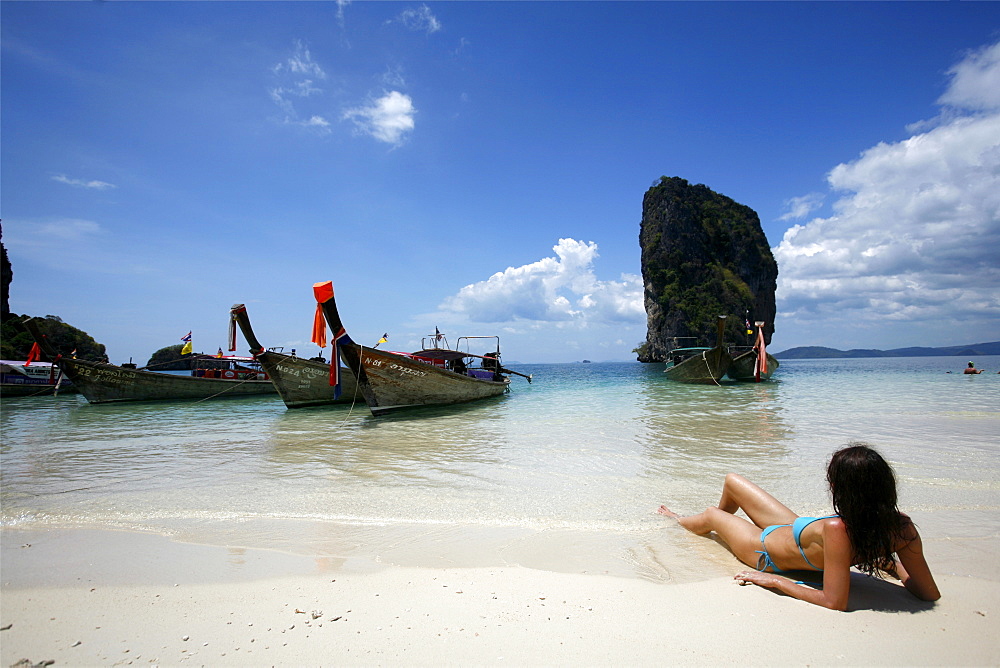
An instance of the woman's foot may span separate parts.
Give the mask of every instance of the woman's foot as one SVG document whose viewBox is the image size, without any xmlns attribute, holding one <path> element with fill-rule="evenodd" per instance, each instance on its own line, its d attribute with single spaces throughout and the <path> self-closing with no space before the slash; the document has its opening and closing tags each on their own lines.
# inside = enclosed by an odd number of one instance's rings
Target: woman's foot
<svg viewBox="0 0 1000 668">
<path fill-rule="evenodd" d="M 657 511 L 658 513 L 674 519 L 679 519 L 681 516 L 668 508 L 664 505 L 661 505 Z"/>
</svg>

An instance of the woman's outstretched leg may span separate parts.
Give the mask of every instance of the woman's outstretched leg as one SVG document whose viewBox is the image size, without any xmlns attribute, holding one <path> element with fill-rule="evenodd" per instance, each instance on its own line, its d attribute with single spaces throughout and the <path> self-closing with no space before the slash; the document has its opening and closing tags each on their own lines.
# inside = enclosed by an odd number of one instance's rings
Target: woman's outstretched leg
<svg viewBox="0 0 1000 668">
<path fill-rule="evenodd" d="M 714 531 L 726 544 L 738 559 L 749 566 L 756 567 L 759 556 L 761 528 L 749 522 L 717 507 L 711 507 L 696 515 L 682 517 L 665 506 L 660 506 L 658 513 L 676 519 L 681 526 L 699 535 L 706 535 Z"/>
<path fill-rule="evenodd" d="M 743 563 L 755 567 L 759 556 L 761 530 L 770 524 L 789 524 L 798 516 L 761 488 L 740 475 L 731 473 L 726 476 L 719 504 L 695 515 L 681 516 L 664 505 L 657 509 L 659 513 L 677 520 L 680 525 L 699 535 L 706 535 L 714 531 Z M 749 522 L 734 514 L 741 509 L 751 518 Z"/>
</svg>

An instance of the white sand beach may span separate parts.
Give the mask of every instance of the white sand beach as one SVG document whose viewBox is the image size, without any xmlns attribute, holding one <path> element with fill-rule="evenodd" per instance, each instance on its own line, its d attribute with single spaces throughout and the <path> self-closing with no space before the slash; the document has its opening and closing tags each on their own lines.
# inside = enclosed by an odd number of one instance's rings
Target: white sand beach
<svg viewBox="0 0 1000 668">
<path fill-rule="evenodd" d="M 129 532 L 63 529 L 3 532 L 0 659 L 5 667 L 22 660 L 68 666 L 117 665 L 492 665 L 833 665 L 999 665 L 1000 645 L 995 632 L 1000 586 L 995 580 L 950 575 L 938 564 L 938 580 L 943 596 L 936 605 L 919 602 L 897 586 L 856 574 L 848 614 L 824 610 L 754 586 L 740 587 L 727 578 L 679 584 L 587 574 L 558 573 L 515 566 L 495 568 L 422 568 L 350 564 L 270 552 L 178 543 L 161 536 Z"/>
</svg>

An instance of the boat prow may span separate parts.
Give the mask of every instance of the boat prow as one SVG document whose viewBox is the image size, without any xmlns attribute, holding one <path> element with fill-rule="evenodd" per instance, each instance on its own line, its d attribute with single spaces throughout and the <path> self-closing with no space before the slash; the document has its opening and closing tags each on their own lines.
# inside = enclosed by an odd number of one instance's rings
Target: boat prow
<svg viewBox="0 0 1000 668">
<path fill-rule="evenodd" d="M 664 372 L 668 378 L 679 382 L 709 384 L 719 384 L 720 379 L 726 374 L 732 362 L 732 357 L 723 345 L 723 340 L 725 321 L 725 316 L 719 316 L 717 322 L 717 341 L 715 347 L 675 347 L 668 352 L 668 365 Z"/>
<path fill-rule="evenodd" d="M 392 352 L 359 345 L 348 335 L 337 307 L 332 282 L 328 281 L 313 285 L 318 309 L 333 332 L 334 360 L 340 355 L 356 377 L 358 386 L 374 416 L 409 408 L 458 404 L 500 395 L 509 389 L 510 380 L 504 373 L 514 373 L 503 368 L 499 356 L 499 343 L 495 352 L 483 355 L 436 346 L 442 337 L 437 332 L 433 344 L 413 353 Z M 314 342 L 325 340 L 325 326 L 321 333 L 318 319 L 314 324 Z"/>
<path fill-rule="evenodd" d="M 728 377 L 736 381 L 749 382 L 761 382 L 769 380 L 780 365 L 778 360 L 774 356 L 767 352 L 763 331 L 764 321 L 756 321 L 757 332 L 756 341 L 751 348 L 741 350 L 734 355 L 732 363 L 727 373 Z"/>
<path fill-rule="evenodd" d="M 234 328 L 238 326 L 250 348 L 250 353 L 267 373 L 286 406 L 292 408 L 347 403 L 363 399 L 358 392 L 356 380 L 353 372 L 346 368 L 340 368 L 341 392 L 335 397 L 335 386 L 330 383 L 330 367 L 327 363 L 303 358 L 274 349 L 265 350 L 256 337 L 244 304 L 234 304 L 231 309 L 231 349 L 235 347 L 235 332 Z"/>
</svg>

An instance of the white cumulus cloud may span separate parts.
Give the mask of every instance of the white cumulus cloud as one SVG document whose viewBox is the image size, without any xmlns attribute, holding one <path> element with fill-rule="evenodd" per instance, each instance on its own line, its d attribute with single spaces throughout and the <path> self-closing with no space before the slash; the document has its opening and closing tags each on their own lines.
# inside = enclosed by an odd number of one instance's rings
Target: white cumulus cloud
<svg viewBox="0 0 1000 668">
<path fill-rule="evenodd" d="M 561 323 L 574 322 L 584 325 L 617 322 L 643 323 L 645 318 L 642 281 L 638 275 L 623 274 L 620 281 L 601 281 L 594 275 L 593 265 L 598 256 L 598 244 L 566 238 L 553 247 L 557 257 L 547 257 L 533 263 L 497 272 L 486 280 L 463 287 L 457 294 L 445 300 L 441 310 L 463 314 L 471 320 L 486 323 L 497 323 L 518 320 Z"/>
<path fill-rule="evenodd" d="M 838 322 L 861 326 L 917 322 L 972 323 L 971 331 L 989 331 L 989 323 L 1000 323 L 1000 180 L 1000 47 L 999 43 L 971 54 L 950 70 L 952 81 L 940 101 L 951 106 L 951 112 L 937 119 L 932 128 L 897 143 L 881 143 L 863 152 L 857 160 L 836 166 L 828 176 L 828 183 L 837 196 L 832 215 L 790 228 L 774 252 L 779 265 L 778 300 L 779 318 L 804 323 Z"/>
<path fill-rule="evenodd" d="M 410 97 L 397 91 L 391 91 L 365 105 L 347 110 L 343 115 L 344 119 L 353 121 L 360 131 L 386 143 L 397 145 L 401 143 L 406 133 L 412 131 L 415 126 L 414 117 L 416 110 Z"/>
</svg>

